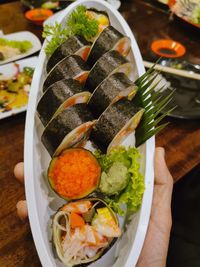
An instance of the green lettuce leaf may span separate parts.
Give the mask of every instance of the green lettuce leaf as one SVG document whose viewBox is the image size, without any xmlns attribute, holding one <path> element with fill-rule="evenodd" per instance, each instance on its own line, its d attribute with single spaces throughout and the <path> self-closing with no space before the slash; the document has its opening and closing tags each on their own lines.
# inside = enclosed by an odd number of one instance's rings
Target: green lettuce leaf
<svg viewBox="0 0 200 267">
<path fill-rule="evenodd" d="M 95 156 L 96 156 L 100 164 L 103 171 L 107 170 L 112 166 L 113 162 L 122 162 L 128 169 L 129 181 L 127 187 L 119 194 L 112 197 L 106 197 L 106 201 L 112 209 L 120 215 L 125 215 L 124 204 L 127 206 L 127 210 L 131 212 L 137 212 L 141 205 L 143 195 L 145 188 L 143 175 L 140 172 L 140 164 L 139 162 L 140 158 L 140 154 L 138 149 L 132 147 L 127 149 L 123 147 L 121 147 L 112 151 L 109 155 L 102 154 L 98 151 L 95 152 Z"/>
</svg>

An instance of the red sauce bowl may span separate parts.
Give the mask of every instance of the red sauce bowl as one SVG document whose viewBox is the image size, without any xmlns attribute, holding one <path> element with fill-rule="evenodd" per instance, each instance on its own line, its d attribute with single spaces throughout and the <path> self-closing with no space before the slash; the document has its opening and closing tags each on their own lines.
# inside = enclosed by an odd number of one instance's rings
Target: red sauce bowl
<svg viewBox="0 0 200 267">
<path fill-rule="evenodd" d="M 48 18 L 53 15 L 53 12 L 49 9 L 38 8 L 36 9 L 32 9 L 28 11 L 25 13 L 25 17 L 32 22 L 37 25 L 42 25 L 44 21 Z"/>
<path fill-rule="evenodd" d="M 173 40 L 167 39 L 159 39 L 161 40 L 157 40 L 153 42 L 152 42 L 151 46 L 151 50 L 156 54 L 163 57 L 170 58 L 175 58 L 180 57 L 184 55 L 186 51 L 185 47 L 180 43 Z"/>
</svg>

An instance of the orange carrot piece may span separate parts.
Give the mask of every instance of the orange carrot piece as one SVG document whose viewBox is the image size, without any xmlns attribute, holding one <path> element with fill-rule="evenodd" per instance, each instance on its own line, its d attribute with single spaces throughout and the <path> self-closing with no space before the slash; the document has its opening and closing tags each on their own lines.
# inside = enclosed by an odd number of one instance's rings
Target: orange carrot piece
<svg viewBox="0 0 200 267">
<path fill-rule="evenodd" d="M 70 224 L 71 228 L 75 228 L 84 226 L 85 224 L 84 219 L 79 215 L 73 212 L 70 214 Z"/>
</svg>

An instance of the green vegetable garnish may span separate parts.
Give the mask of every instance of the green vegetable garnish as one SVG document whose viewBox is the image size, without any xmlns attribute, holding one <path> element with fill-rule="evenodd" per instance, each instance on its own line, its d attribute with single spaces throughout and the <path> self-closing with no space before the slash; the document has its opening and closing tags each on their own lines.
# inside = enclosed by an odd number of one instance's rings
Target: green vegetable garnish
<svg viewBox="0 0 200 267">
<path fill-rule="evenodd" d="M 90 19 L 86 14 L 87 9 L 85 8 L 87 7 L 80 5 L 82 6 L 78 6 L 76 10 L 72 12 L 68 19 L 67 24 L 67 25 L 70 30 L 71 35 L 81 35 L 85 37 L 87 39 L 89 39 L 95 36 L 98 32 L 98 25 L 99 25 L 98 21 L 94 19 Z"/>
<path fill-rule="evenodd" d="M 45 48 L 45 50 L 46 54 L 50 56 L 55 51 L 57 47 L 63 43 L 70 35 L 70 33 L 68 29 L 67 28 L 63 28 L 63 26 L 57 22 L 56 21 L 55 25 L 45 25 L 43 31 L 42 36 L 45 38 L 49 36 L 52 36 L 51 40 L 48 43 Z"/>
<path fill-rule="evenodd" d="M 50 56 L 55 51 L 57 47 L 63 43 L 69 36 L 75 35 L 79 35 L 84 37 L 87 39 L 89 39 L 96 36 L 98 32 L 98 25 L 99 25 L 98 21 L 94 19 L 90 19 L 86 14 L 87 10 L 85 6 L 80 5 L 70 14 L 66 23 L 64 26 L 56 22 L 55 25 L 45 25 L 44 27 L 42 36 L 45 37 L 52 36 L 51 40 L 48 43 L 45 48 L 45 50 L 46 54 Z"/>
<path fill-rule="evenodd" d="M 139 162 L 140 156 L 139 151 L 135 148 L 127 148 L 121 147 L 112 151 L 107 155 L 102 154 L 98 151 L 95 152 L 95 155 L 99 161 L 100 165 L 101 165 L 102 171 L 108 171 L 111 166 L 116 162 L 122 162 L 127 169 L 127 175 L 129 176 L 129 180 L 127 185 L 124 190 L 117 194 L 111 197 L 106 196 L 106 200 L 111 208 L 120 215 L 124 215 L 125 212 L 122 206 L 125 204 L 127 205 L 127 210 L 131 212 L 136 212 L 139 208 L 141 204 L 144 191 L 145 187 L 144 182 L 144 178 L 140 172 L 140 166 Z"/>
<path fill-rule="evenodd" d="M 24 67 L 23 70 L 24 73 L 29 76 L 32 77 L 34 72 L 34 68 L 28 67 Z"/>
<path fill-rule="evenodd" d="M 27 51 L 33 47 L 32 43 L 31 42 L 26 40 L 22 41 L 8 40 L 4 38 L 0 38 L 0 46 L 11 46 L 9 47 L 20 49 L 18 50 L 22 53 L 28 52 Z"/>
</svg>

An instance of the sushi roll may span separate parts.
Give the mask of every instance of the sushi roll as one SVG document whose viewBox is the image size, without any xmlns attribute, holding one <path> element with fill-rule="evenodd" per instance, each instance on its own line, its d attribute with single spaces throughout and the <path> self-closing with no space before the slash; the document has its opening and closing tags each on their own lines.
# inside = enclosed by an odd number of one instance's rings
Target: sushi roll
<svg viewBox="0 0 200 267">
<path fill-rule="evenodd" d="M 76 55 L 72 55 L 65 58 L 61 61 L 51 70 L 43 84 L 43 92 L 46 91 L 49 86 L 58 81 L 64 79 L 72 78 L 79 81 L 83 84 L 85 82 L 88 76 L 89 72 L 89 68 L 85 62 L 80 56 Z"/>
<path fill-rule="evenodd" d="M 119 52 L 122 56 L 127 56 L 130 50 L 130 38 L 127 37 L 122 34 L 113 27 L 111 26 L 107 26 L 101 33 L 92 46 L 87 61 L 90 66 L 93 66 L 95 63 L 102 55 L 111 50 L 115 50 Z"/>
<path fill-rule="evenodd" d="M 90 50 L 91 43 L 87 41 L 84 37 L 78 36 L 71 36 L 58 47 L 51 56 L 48 60 L 46 70 L 47 68 L 47 72 L 50 72 L 51 68 L 52 70 L 56 64 L 66 57 L 71 55 L 76 54 L 80 56 L 83 60 L 86 60 L 88 56 L 88 54 Z"/>
<path fill-rule="evenodd" d="M 63 151 L 57 156 L 53 157 L 49 165 L 48 172 L 48 180 L 51 187 L 60 197 L 68 201 L 80 199 L 85 197 L 92 193 L 99 186 L 101 174 L 101 168 L 98 161 L 91 151 L 82 148 L 70 148 Z"/>
<path fill-rule="evenodd" d="M 87 103 L 91 95 L 92 94 L 86 91 L 83 91 L 83 87 L 80 82 L 77 81 L 72 79 L 65 79 L 54 83 L 45 91 L 38 103 L 37 108 L 38 115 L 44 126 L 46 126 L 51 119 L 51 118 L 55 116 L 64 109 L 76 104 L 81 103 Z"/>
<path fill-rule="evenodd" d="M 92 95 L 88 103 L 89 106 L 95 118 L 98 118 L 110 104 L 115 102 L 122 98 L 128 96 L 130 100 L 134 97 L 137 91 L 137 86 L 131 81 L 128 78 L 124 73 L 114 73 L 103 81 L 95 90 Z"/>
<path fill-rule="evenodd" d="M 90 132 L 96 121 L 94 119 L 91 113 L 88 109 L 86 104 L 80 103 L 82 104 L 77 104 L 66 109 L 62 111 L 50 121 L 44 130 L 41 139 L 43 144 L 51 156 L 60 154 L 62 150 L 75 146 L 87 139 Z"/>
<path fill-rule="evenodd" d="M 91 92 L 93 92 L 98 85 L 106 78 L 112 74 L 118 72 L 120 72 L 125 73 L 132 81 L 134 78 L 134 67 L 132 63 L 128 61 L 125 57 L 121 56 L 117 51 L 111 50 L 103 55 L 95 64 L 91 70 L 88 76 L 85 87 Z"/>
<path fill-rule="evenodd" d="M 91 263 L 97 260 L 102 256 L 110 249 L 117 239 L 117 238 L 121 236 L 122 232 L 119 226 L 118 218 L 114 212 L 102 199 L 94 198 L 90 198 L 72 202 L 70 202 L 61 207 L 55 215 L 54 214 L 52 227 L 53 231 L 53 243 L 56 249 L 57 254 L 59 258 L 65 266 L 87 266 Z"/>
<path fill-rule="evenodd" d="M 127 136 L 135 130 L 139 123 L 141 119 L 144 112 L 144 109 L 136 107 L 132 102 L 125 98 L 123 98 L 108 107 L 100 117 L 91 133 L 91 139 L 97 147 L 103 151 L 109 152 L 110 150 L 115 148 L 119 146 Z"/>
</svg>

